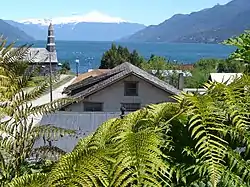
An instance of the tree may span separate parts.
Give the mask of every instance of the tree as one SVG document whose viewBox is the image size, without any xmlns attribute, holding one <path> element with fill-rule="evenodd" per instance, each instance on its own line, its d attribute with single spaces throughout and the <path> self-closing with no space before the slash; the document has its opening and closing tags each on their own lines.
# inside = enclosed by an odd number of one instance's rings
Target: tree
<svg viewBox="0 0 250 187">
<path fill-rule="evenodd" d="M 140 56 L 136 50 L 132 50 L 134 51 L 131 53 L 129 51 L 127 47 L 123 47 L 119 45 L 118 47 L 113 43 L 110 49 L 103 54 L 101 61 L 100 69 L 110 69 L 115 67 L 125 62 L 129 62 L 134 65 L 140 67 L 141 63 L 144 61 L 143 57 Z"/>
<path fill-rule="evenodd" d="M 179 77 L 177 70 L 178 70 L 178 66 L 177 63 L 167 60 L 163 57 L 152 55 L 148 61 L 143 61 L 145 62 L 141 64 L 141 68 L 150 73 L 154 75 L 160 79 L 167 82 L 172 85 L 177 87 L 178 85 L 178 75 Z"/>
<path fill-rule="evenodd" d="M 185 80 L 185 87 L 190 88 L 203 88 L 204 85 L 207 81 L 208 83 L 209 75 L 210 77 L 210 72 L 199 68 L 194 68 L 191 72 L 192 76 L 188 77 L 185 77 L 184 82 Z"/>
<path fill-rule="evenodd" d="M 225 60 L 220 62 L 217 67 L 217 72 L 220 73 L 241 73 L 245 71 L 245 64 L 243 62 L 234 60 L 227 59 Z"/>
<path fill-rule="evenodd" d="M 223 44 L 230 45 L 237 47 L 236 51 L 235 52 L 231 54 L 231 58 L 242 61 L 246 63 L 249 63 L 250 61 L 250 49 L 249 51 L 250 43 L 250 31 L 246 31 L 246 32 L 240 35 L 241 36 L 234 37 L 224 41 Z"/>
<path fill-rule="evenodd" d="M 11 47 L 15 44 L 6 45 L 6 40 L 3 40 L 0 46 L 0 113 L 1 117 L 0 128 L 0 186 L 5 186 L 14 178 L 20 177 L 25 174 L 27 170 L 25 169 L 29 164 L 29 159 L 35 156 L 39 159 L 42 159 L 41 155 L 49 155 L 49 153 L 58 153 L 56 154 L 64 153 L 60 149 L 52 146 L 48 146 L 34 147 L 34 144 L 37 139 L 43 138 L 47 139 L 48 138 L 53 139 L 62 135 L 73 133 L 74 131 L 56 127 L 52 125 L 46 125 L 42 126 L 35 124 L 35 117 L 55 111 L 59 107 L 69 102 L 69 99 L 63 99 L 55 101 L 51 103 L 39 105 L 34 105 L 33 102 L 45 92 L 49 86 L 48 81 L 43 82 L 37 87 L 29 91 L 28 92 L 25 88 L 32 73 L 25 68 L 21 74 L 19 68 L 24 67 L 22 59 L 29 53 L 30 46 L 24 45 L 18 48 L 14 49 Z"/>
<path fill-rule="evenodd" d="M 68 62 L 63 62 L 61 67 L 60 72 L 61 74 L 65 74 L 71 70 L 70 63 Z"/>
<path fill-rule="evenodd" d="M 191 88 L 199 88 L 203 87 L 204 83 L 205 83 L 208 81 L 210 74 L 210 73 L 214 73 L 217 72 L 217 68 L 219 63 L 223 62 L 225 60 L 219 59 L 201 59 L 194 64 L 194 68 L 191 72 L 192 76 L 190 77 L 186 77 L 185 80 L 185 86 Z"/>
<path fill-rule="evenodd" d="M 241 73 L 245 71 L 245 64 L 242 62 L 230 59 L 225 59 L 227 60 L 221 59 L 202 59 L 200 60 L 194 64 L 194 68 L 191 72 L 193 77 L 189 77 L 185 78 L 185 85 L 186 87 L 195 88 L 201 88 L 208 80 L 211 72 L 212 73 Z"/>
<path fill-rule="evenodd" d="M 222 59 L 215 59 L 211 58 L 213 59 L 201 59 L 194 64 L 194 67 L 197 68 L 201 69 L 203 71 L 212 72 L 216 72 L 217 67 L 220 62 L 224 60 Z"/>
<path fill-rule="evenodd" d="M 237 47 L 236 51 L 230 55 L 230 59 L 231 59 L 242 62 L 247 65 L 246 70 L 247 73 L 249 73 L 250 55 L 250 31 L 246 31 L 246 32 L 240 35 L 241 36 L 234 37 L 224 41 L 223 44 L 228 45 L 234 46 Z"/>
</svg>

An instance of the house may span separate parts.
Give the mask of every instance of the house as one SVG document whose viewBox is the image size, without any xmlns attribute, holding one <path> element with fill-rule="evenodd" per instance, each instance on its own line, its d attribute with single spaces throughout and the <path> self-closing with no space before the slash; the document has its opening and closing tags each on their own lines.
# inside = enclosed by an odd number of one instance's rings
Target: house
<svg viewBox="0 0 250 187">
<path fill-rule="evenodd" d="M 160 71 L 156 70 L 151 70 L 150 74 L 151 72 L 153 75 L 157 75 L 155 74 L 159 73 L 163 76 L 166 77 L 176 75 L 174 74 L 179 75 L 181 73 L 182 73 L 184 77 L 191 77 L 192 75 L 192 73 L 188 70 L 158 70 Z"/>
<path fill-rule="evenodd" d="M 126 109 L 125 114 L 139 109 L 149 104 L 165 102 L 175 102 L 172 96 L 180 93 L 180 90 L 179 90 L 165 82 L 137 67 L 129 63 L 126 62 L 112 69 L 100 70 L 93 70 L 78 76 L 76 80 L 71 85 L 64 89 L 63 93 L 68 95 L 68 96 L 77 100 L 77 102 L 71 104 L 63 107 L 61 111 L 48 115 L 43 116 L 40 125 L 52 124 L 62 128 L 72 129 L 77 131 L 77 136 L 73 137 L 64 137 L 58 141 L 50 142 L 53 146 L 57 146 L 67 152 L 72 150 L 79 140 L 81 138 L 95 131 L 101 124 L 109 119 L 119 117 L 122 115 L 120 110 L 122 106 Z M 40 144 L 44 143 L 41 139 Z"/>
<path fill-rule="evenodd" d="M 190 71 L 194 69 L 194 64 L 181 64 L 177 66 L 177 69 L 185 71 Z"/>
<path fill-rule="evenodd" d="M 58 67 L 58 62 L 56 48 L 55 41 L 54 28 L 52 24 L 50 24 L 48 28 L 48 34 L 46 48 L 30 48 L 29 51 L 28 55 L 22 60 L 27 61 L 31 61 L 32 63 L 32 69 L 36 68 L 37 69 L 38 68 L 40 76 L 41 75 L 50 74 L 50 62 L 51 64 L 51 68 L 53 73 L 55 73 L 57 71 Z"/>
<path fill-rule="evenodd" d="M 180 91 L 174 87 L 141 69 L 127 62 L 126 62 L 112 69 L 100 72 L 100 70 L 87 72 L 87 73 L 79 76 L 84 78 L 83 79 L 79 78 L 79 80 L 66 88 L 63 92 L 69 96 L 79 101 L 66 107 L 65 105 L 64 111 L 81 112 L 119 112 L 121 107 L 125 108 L 127 112 L 135 111 L 147 105 L 155 103 L 170 102 L 174 102 L 172 96 L 180 93 Z"/>
<path fill-rule="evenodd" d="M 209 80 L 213 82 L 224 83 L 228 85 L 228 84 L 232 83 L 235 79 L 239 78 L 244 74 L 240 73 L 210 73 Z"/>
<path fill-rule="evenodd" d="M 210 81 L 220 83 L 225 83 L 227 85 L 231 83 L 236 79 L 241 77 L 244 74 L 240 73 L 210 73 L 209 80 Z M 194 93 L 203 94 L 205 93 L 207 89 L 205 88 L 184 88 L 183 91 L 187 93 Z"/>
</svg>

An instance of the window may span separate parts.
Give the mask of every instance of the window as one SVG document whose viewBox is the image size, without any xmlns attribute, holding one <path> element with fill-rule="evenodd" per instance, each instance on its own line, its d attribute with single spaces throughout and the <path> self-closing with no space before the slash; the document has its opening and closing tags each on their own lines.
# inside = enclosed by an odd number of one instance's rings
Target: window
<svg viewBox="0 0 250 187">
<path fill-rule="evenodd" d="M 84 104 L 84 111 L 103 111 L 103 103 L 97 103 L 91 102 L 87 102 L 85 103 Z"/>
<path fill-rule="evenodd" d="M 49 36 L 53 36 L 53 31 L 49 31 Z"/>
<path fill-rule="evenodd" d="M 138 82 L 125 82 L 124 85 L 124 95 L 127 96 L 138 96 Z"/>
<path fill-rule="evenodd" d="M 126 110 L 124 111 L 132 112 L 140 109 L 141 108 L 141 104 L 139 103 L 122 103 L 122 106 L 125 107 Z"/>
</svg>

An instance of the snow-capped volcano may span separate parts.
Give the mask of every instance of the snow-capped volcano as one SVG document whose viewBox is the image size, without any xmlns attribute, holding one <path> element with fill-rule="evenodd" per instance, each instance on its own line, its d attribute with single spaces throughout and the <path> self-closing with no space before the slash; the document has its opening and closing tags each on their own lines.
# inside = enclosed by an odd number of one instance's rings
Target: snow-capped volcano
<svg viewBox="0 0 250 187">
<path fill-rule="evenodd" d="M 128 22 L 128 21 L 121 19 L 123 18 L 109 16 L 109 15 L 96 11 L 93 11 L 84 15 L 74 15 L 67 17 L 57 17 L 50 19 L 35 19 L 35 18 L 23 20 L 18 21 L 19 23 L 30 24 L 37 24 L 45 26 L 49 25 L 50 21 L 51 22 L 54 24 L 62 24 L 79 23 L 83 22 L 102 23 L 123 23 Z"/>
</svg>

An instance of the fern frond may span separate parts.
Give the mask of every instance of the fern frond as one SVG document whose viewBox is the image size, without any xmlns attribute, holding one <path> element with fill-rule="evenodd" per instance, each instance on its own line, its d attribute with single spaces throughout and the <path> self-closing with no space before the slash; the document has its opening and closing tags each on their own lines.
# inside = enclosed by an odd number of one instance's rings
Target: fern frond
<svg viewBox="0 0 250 187">
<path fill-rule="evenodd" d="M 221 186 L 230 187 L 249 187 L 249 183 L 247 183 L 238 175 L 230 170 L 225 170 L 225 171 L 222 176 L 221 182 Z"/>
<path fill-rule="evenodd" d="M 38 155 L 40 154 L 46 156 L 44 157 L 48 157 L 50 155 L 54 155 L 61 156 L 66 154 L 67 153 L 63 150 L 57 147 L 53 146 L 40 146 L 42 147 L 34 148 L 32 151 L 31 155 Z"/>
<path fill-rule="evenodd" d="M 62 157 L 60 161 L 52 171 L 49 176 L 48 180 L 49 182 L 49 186 L 59 186 L 70 185 L 75 184 L 77 178 L 82 179 L 77 183 L 85 183 L 89 186 L 96 186 L 100 185 L 103 186 L 107 186 L 108 182 L 107 175 L 108 177 L 108 171 L 107 162 L 105 158 L 105 150 L 101 149 L 96 150 L 88 151 L 87 152 L 77 151 L 73 152 Z"/>
<path fill-rule="evenodd" d="M 52 139 L 57 139 L 66 135 L 73 135 L 75 134 L 75 130 L 72 130 L 58 127 L 51 125 L 38 125 L 34 127 L 33 127 L 31 132 L 37 137 L 46 137 Z"/>
<path fill-rule="evenodd" d="M 46 174 L 40 173 L 36 173 L 34 174 L 26 175 L 13 179 L 10 183 L 5 186 L 10 187 L 25 187 L 23 186 L 28 187 L 44 187 L 46 185 L 45 182 L 47 178 Z"/>
<path fill-rule="evenodd" d="M 153 127 L 154 124 L 144 118 L 147 113 L 146 109 L 141 111 L 130 114 L 120 123 L 121 132 L 117 138 L 119 141 L 116 142 L 116 150 L 118 151 L 117 162 L 113 167 L 111 175 L 113 178 L 111 182 L 111 186 L 129 186 L 137 184 L 139 186 L 147 185 L 152 186 L 161 186 L 163 181 L 158 179 L 161 179 L 163 173 L 166 177 L 166 184 L 169 185 L 169 179 L 170 181 L 169 172 L 167 166 L 162 159 L 164 156 L 160 149 L 161 145 L 163 145 L 162 137 Z M 149 124 L 152 124 L 150 129 Z"/>
<path fill-rule="evenodd" d="M 245 181 L 248 183 L 246 184 L 250 184 L 250 162 L 248 159 L 247 161 L 244 159 L 242 157 L 239 153 L 233 150 L 229 147 L 228 148 L 228 154 L 230 166 L 229 165 L 230 171 L 235 171 L 235 175 L 237 174 L 241 179 L 241 183 Z"/>
<path fill-rule="evenodd" d="M 213 102 L 213 98 L 209 96 L 211 95 L 195 96 L 187 94 L 185 96 L 189 104 L 189 111 L 192 116 L 190 120 L 189 127 L 192 136 L 197 142 L 195 148 L 196 148 L 201 159 L 208 167 L 208 170 L 212 185 L 215 187 L 219 183 L 220 177 L 223 171 L 225 161 L 224 160 L 226 153 L 226 145 L 229 143 L 220 137 L 220 133 L 225 130 L 223 130 L 224 125 L 223 122 L 225 118 L 216 108 Z"/>
<path fill-rule="evenodd" d="M 31 111 L 30 114 L 31 115 L 44 115 L 49 114 L 55 111 L 56 111 L 67 104 L 74 102 L 76 100 L 69 98 L 60 98 L 62 99 L 58 99 L 53 101 L 49 103 L 44 104 L 36 106 L 33 106 Z"/>
</svg>

